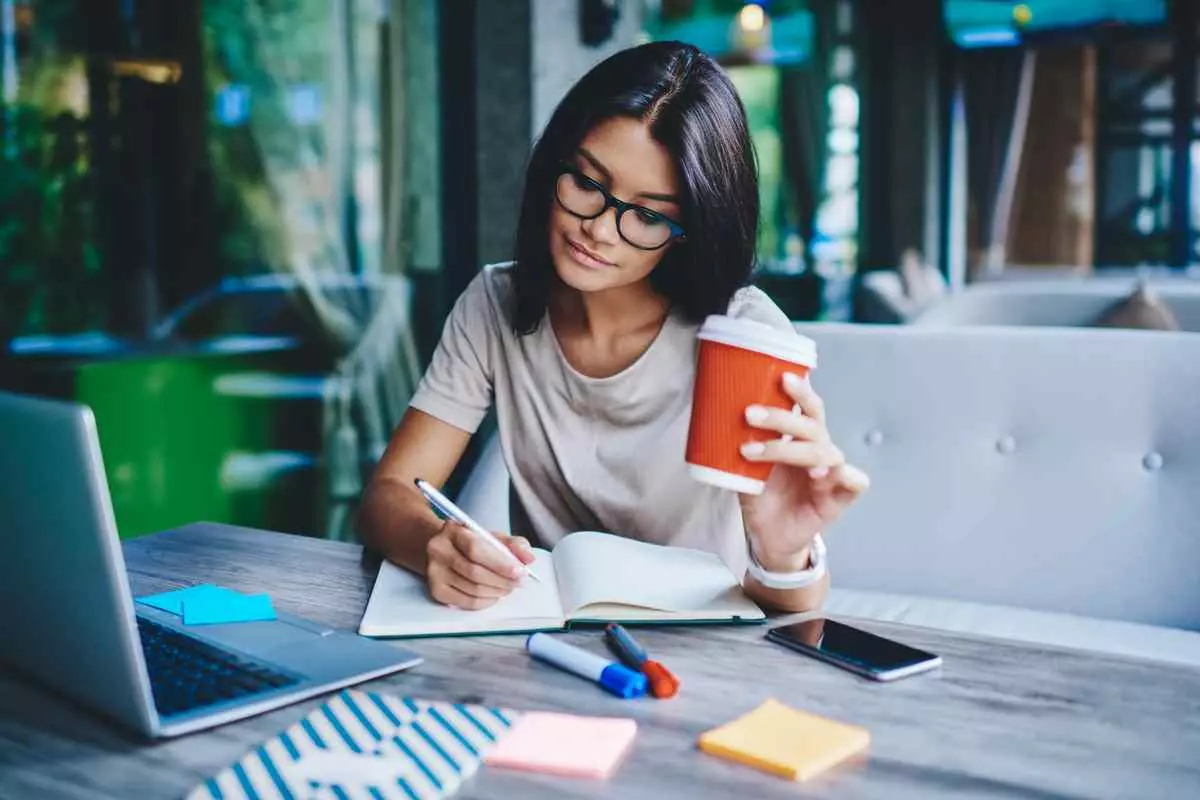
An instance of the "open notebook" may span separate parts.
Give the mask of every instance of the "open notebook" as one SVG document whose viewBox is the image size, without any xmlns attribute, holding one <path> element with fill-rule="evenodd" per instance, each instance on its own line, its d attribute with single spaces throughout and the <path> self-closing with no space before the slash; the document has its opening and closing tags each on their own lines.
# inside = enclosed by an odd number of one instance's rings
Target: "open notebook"
<svg viewBox="0 0 1200 800">
<path fill-rule="evenodd" d="M 424 580 L 388 562 L 382 564 L 359 629 L 362 636 L 422 636 L 533 631 L 562 629 L 576 623 L 626 622 L 631 623 L 758 622 L 766 619 L 761 609 L 743 594 L 739 580 L 715 554 L 689 549 L 648 544 L 604 533 L 578 532 L 565 537 L 551 552 L 535 548 L 536 562 L 531 566 L 542 582 L 527 578 L 511 594 L 485 610 L 469 611 L 442 606 L 429 598 Z"/>
</svg>

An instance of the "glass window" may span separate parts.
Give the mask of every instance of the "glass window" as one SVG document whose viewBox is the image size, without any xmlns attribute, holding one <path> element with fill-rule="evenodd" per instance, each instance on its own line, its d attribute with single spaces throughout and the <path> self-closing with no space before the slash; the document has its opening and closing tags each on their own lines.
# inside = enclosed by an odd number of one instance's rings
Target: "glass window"
<svg viewBox="0 0 1200 800">
<path fill-rule="evenodd" d="M 1152 36 L 1100 45 L 1101 65 L 1097 82 L 1099 97 L 1098 123 L 1100 134 L 1096 158 L 1100 179 L 1096 188 L 1096 206 L 1099 216 L 1095 230 L 1095 261 L 1099 266 L 1172 265 L 1175 259 L 1172 202 L 1174 150 L 1174 51 L 1170 39 Z M 1195 163 L 1196 143 L 1192 144 L 1183 156 L 1192 158 L 1192 201 L 1189 213 L 1192 231 L 1200 226 L 1195 178 L 1200 172 Z M 1194 251 L 1185 257 L 1196 262 Z"/>
<path fill-rule="evenodd" d="M 439 265 L 440 212 L 435 0 L 276 0 L 268 4 L 213 0 L 195 4 L 195 17 L 163 11 L 162 4 L 94 3 L 89 0 L 0 0 L 0 348 L 16 335 L 105 331 L 139 334 L 192 295 L 226 278 L 286 270 L 335 268 L 370 274 L 406 266 L 415 258 L 435 270 Z M 140 325 L 120 308 L 143 291 Z M 404 162 L 393 168 L 391 151 Z"/>
<path fill-rule="evenodd" d="M 378 271 L 382 231 L 379 4 L 321 0 L 293 0 L 272 4 L 269 13 L 260 5 L 231 0 L 209 0 L 203 4 L 206 81 L 211 97 L 208 145 L 216 188 L 219 249 L 226 274 L 250 274 L 276 269 Z"/>
<path fill-rule="evenodd" d="M 768 66 L 737 66 L 727 70 L 746 108 L 749 126 L 758 161 L 760 216 L 758 250 L 761 259 L 774 260 L 780 256 L 782 244 L 780 226 L 783 214 L 783 144 L 780 136 L 779 105 L 780 77 L 778 68 Z"/>
<path fill-rule="evenodd" d="M 0 350 L 15 336 L 98 330 L 106 328 L 105 275 L 100 255 L 95 207 L 97 188 L 91 176 L 92 154 L 89 142 L 89 96 L 85 54 L 82 49 L 87 21 L 70 2 L 32 4 L 29 0 L 0 0 Z"/>
<path fill-rule="evenodd" d="M 759 170 L 760 208 L 757 281 L 793 319 L 849 318 L 849 288 L 858 263 L 859 217 L 860 114 L 858 26 L 853 0 L 652 0 L 646 4 L 646 38 L 691 42 L 717 60 L 730 75 L 746 107 Z"/>
</svg>

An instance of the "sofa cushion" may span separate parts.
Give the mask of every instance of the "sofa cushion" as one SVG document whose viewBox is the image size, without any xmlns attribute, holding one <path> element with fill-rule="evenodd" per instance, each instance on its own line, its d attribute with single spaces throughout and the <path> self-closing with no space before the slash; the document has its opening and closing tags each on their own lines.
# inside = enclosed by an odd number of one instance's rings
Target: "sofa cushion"
<svg viewBox="0 0 1200 800">
<path fill-rule="evenodd" d="M 1026 280 L 1009 283 L 975 283 L 933 304 L 913 321 L 918 324 L 938 327 L 982 325 L 996 325 L 1090 327 L 1107 311 L 1135 290 L 1137 282 L 1121 278 L 1088 278 L 1090 279 Z M 1177 278 L 1173 279 L 1154 279 L 1150 284 L 1152 291 L 1169 308 L 1180 329 L 1200 333 L 1200 280 Z"/>
<path fill-rule="evenodd" d="M 830 560 L 837 587 L 1011 606 L 1200 631 L 1200 536 L 1196 536 L 1200 477 L 1200 421 L 1196 400 L 1200 384 L 1200 336 L 1190 333 L 1103 329 L 878 327 L 814 323 L 797 326 L 817 342 L 820 361 L 812 382 L 827 404 L 829 429 L 848 460 L 871 475 L 872 487 L 829 531 Z"/>
<path fill-rule="evenodd" d="M 949 631 L 993 637 L 1052 647 L 1063 647 L 1200 667 L 1200 633 L 1180 629 L 995 605 L 900 594 L 836 588 L 836 584 L 823 609 L 831 615 L 907 624 Z"/>
<path fill-rule="evenodd" d="M 1171 310 L 1156 292 L 1143 282 L 1128 296 L 1113 305 L 1102 314 L 1094 324 L 1098 327 L 1105 327 L 1175 331 L 1180 330 L 1180 324 Z"/>
</svg>

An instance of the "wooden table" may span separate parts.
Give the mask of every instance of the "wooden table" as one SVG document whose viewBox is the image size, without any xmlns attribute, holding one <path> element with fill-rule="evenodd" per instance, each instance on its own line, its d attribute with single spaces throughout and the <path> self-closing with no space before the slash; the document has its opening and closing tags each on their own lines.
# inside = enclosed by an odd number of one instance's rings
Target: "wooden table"
<svg viewBox="0 0 1200 800">
<path fill-rule="evenodd" d="M 684 689 L 673 701 L 618 701 L 585 682 L 529 659 L 518 636 L 417 640 L 404 643 L 426 657 L 423 666 L 370 684 L 370 688 L 418 697 L 637 718 L 640 729 L 633 753 L 610 782 L 571 781 L 484 769 L 459 794 L 468 798 L 619 797 L 623 798 L 876 797 L 1200 797 L 1200 670 L 885 624 L 862 623 L 864 627 L 940 653 L 946 661 L 941 671 L 888 684 L 873 683 L 763 641 L 763 627 L 668 628 L 639 632 L 651 651 L 680 675 Z M 0 674 L 0 799 L 34 798 L 176 798 L 319 705 L 316 699 L 212 731 L 158 744 L 142 743 L 8 674 Z M 138 595 L 206 581 L 242 590 L 270 592 L 279 608 L 344 628 L 355 629 L 378 567 L 354 545 L 202 524 L 128 542 L 125 551 L 134 592 Z M 701 753 L 694 746 L 700 732 L 746 712 L 770 696 L 805 710 L 866 726 L 873 737 L 867 760 L 796 785 Z M 569 634 L 572 639 L 601 648 L 595 631 Z"/>
</svg>

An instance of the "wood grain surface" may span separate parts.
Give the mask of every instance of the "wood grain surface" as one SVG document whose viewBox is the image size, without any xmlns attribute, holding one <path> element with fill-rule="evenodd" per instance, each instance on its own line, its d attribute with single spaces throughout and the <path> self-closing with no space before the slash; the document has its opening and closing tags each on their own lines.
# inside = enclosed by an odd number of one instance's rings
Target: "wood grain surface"
<svg viewBox="0 0 1200 800">
<path fill-rule="evenodd" d="M 672 701 L 613 699 L 591 684 L 531 660 L 522 649 L 523 636 L 407 640 L 403 644 L 426 658 L 421 667 L 368 684 L 365 688 L 422 698 L 489 703 L 511 707 L 634 717 L 640 725 L 634 751 L 608 782 L 577 781 L 484 769 L 458 795 L 469 798 L 620 798 L 907 797 L 1121 798 L 1200 797 L 1200 670 L 886 624 L 861 622 L 870 630 L 937 652 L 946 662 L 939 671 L 889 684 L 877 684 L 763 641 L 764 628 L 714 626 L 644 629 L 637 633 L 649 651 L 681 677 L 682 693 Z M 315 699 L 205 733 L 161 743 L 145 743 L 8 673 L 0 673 L 0 798 L 145 799 L 178 797 L 320 704 Z M 356 629 L 378 564 L 353 545 L 202 523 L 125 543 L 124 547 L 133 592 L 143 594 L 204 582 L 271 594 L 278 608 L 345 629 Z M 769 696 L 808 711 L 867 727 L 873 737 L 867 758 L 796 785 L 701 753 L 694 746 L 700 733 L 754 708 Z M 566 635 L 576 643 L 604 653 L 599 631 L 579 631 Z"/>
</svg>

